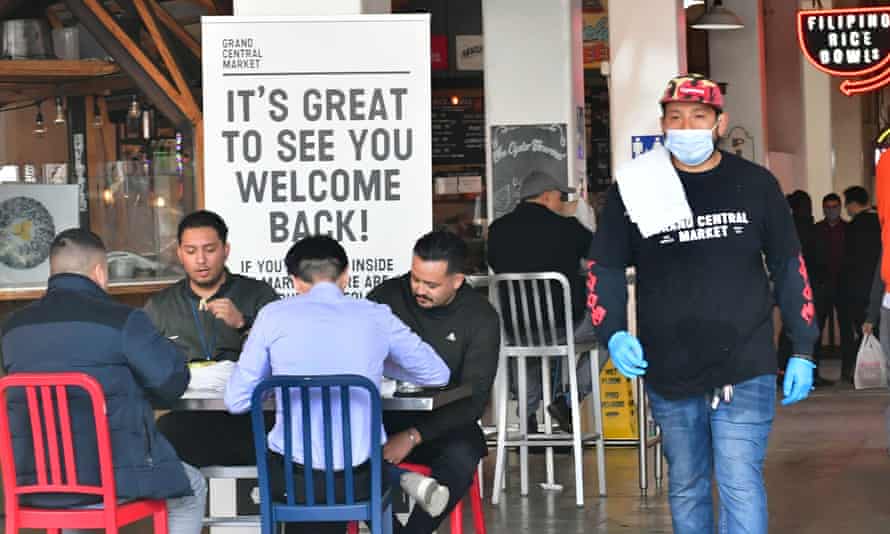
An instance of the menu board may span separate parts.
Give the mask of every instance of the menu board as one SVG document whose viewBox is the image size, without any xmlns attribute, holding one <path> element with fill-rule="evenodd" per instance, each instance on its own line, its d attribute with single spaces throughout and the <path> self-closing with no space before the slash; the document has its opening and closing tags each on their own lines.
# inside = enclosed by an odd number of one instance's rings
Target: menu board
<svg viewBox="0 0 890 534">
<path fill-rule="evenodd" d="M 568 185 L 566 123 L 551 124 L 491 126 L 492 160 L 493 220 L 511 211 L 520 200 L 519 193 L 523 179 L 531 172 L 535 170 L 547 173 L 563 184 Z"/>
<path fill-rule="evenodd" d="M 432 98 L 432 160 L 434 165 L 461 164 L 484 164 L 484 113 L 482 97 L 452 97 Z"/>
</svg>

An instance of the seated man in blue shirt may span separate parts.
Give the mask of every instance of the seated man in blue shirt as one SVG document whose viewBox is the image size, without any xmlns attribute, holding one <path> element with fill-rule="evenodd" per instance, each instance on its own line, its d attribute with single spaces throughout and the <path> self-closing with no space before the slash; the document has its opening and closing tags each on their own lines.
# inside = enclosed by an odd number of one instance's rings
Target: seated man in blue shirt
<svg viewBox="0 0 890 534">
<path fill-rule="evenodd" d="M 364 376 L 380 387 L 383 375 L 427 386 L 439 386 L 449 383 L 450 371 L 440 357 L 385 306 L 345 296 L 343 292 L 348 279 L 346 252 L 338 242 L 328 236 L 313 236 L 294 243 L 284 261 L 299 296 L 267 304 L 259 313 L 226 389 L 224 401 L 232 414 L 249 411 L 252 392 L 261 381 L 273 375 L 319 375 L 352 374 Z M 359 395 L 351 398 L 353 453 L 356 499 L 369 497 L 370 472 L 368 459 L 371 447 L 383 445 L 369 443 L 370 429 L 369 405 Z M 283 498 L 283 426 L 281 413 L 276 413 L 276 421 L 268 439 L 270 454 L 270 472 L 273 497 Z M 343 532 L 346 526 L 341 523 L 288 524 L 288 534 Z M 294 474 L 297 488 L 302 487 L 302 438 L 293 435 Z M 343 458 L 340 421 L 336 418 L 333 423 L 335 468 L 342 469 L 336 462 Z M 323 444 L 316 442 L 313 446 L 313 468 L 324 469 Z M 441 513 L 447 498 L 447 491 L 436 491 L 435 513 Z M 323 421 L 312 417 L 312 434 L 322 436 Z M 335 491 L 342 497 L 344 477 L 337 476 Z M 318 494 L 324 494 L 322 477 L 316 477 Z M 430 498 L 418 501 L 423 506 L 430 505 Z M 322 412 L 319 406 L 312 409 L 313 416 Z M 430 486 L 420 491 L 429 498 Z"/>
</svg>

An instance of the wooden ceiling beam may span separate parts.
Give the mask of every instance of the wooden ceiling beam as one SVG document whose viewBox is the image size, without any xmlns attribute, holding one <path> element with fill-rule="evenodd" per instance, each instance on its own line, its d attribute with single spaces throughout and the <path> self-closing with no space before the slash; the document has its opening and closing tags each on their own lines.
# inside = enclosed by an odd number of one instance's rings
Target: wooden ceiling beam
<svg viewBox="0 0 890 534">
<path fill-rule="evenodd" d="M 103 95 L 126 91 L 132 91 L 135 87 L 131 79 L 124 77 L 116 77 L 108 79 L 96 79 L 64 84 L 60 86 L 54 84 L 24 85 L 19 82 L 6 82 L 0 81 L 0 105 L 20 104 L 27 102 L 52 98 L 60 94 L 64 96 L 80 96 Z"/>
<path fill-rule="evenodd" d="M 186 31 L 184 27 L 157 2 L 151 2 L 150 4 L 153 9 L 155 14 L 164 26 L 199 60 L 201 59 L 201 47 L 197 40 L 190 34 Z"/>
<path fill-rule="evenodd" d="M 156 107 L 176 125 L 181 128 L 192 127 L 201 115 L 195 116 L 195 110 L 188 105 L 178 91 L 104 8 L 98 0 L 65 0 L 69 10 L 80 21 L 99 43 L 117 62 L 126 73 L 132 77 L 137 86 Z"/>
<path fill-rule="evenodd" d="M 133 0 L 134 5 L 148 32 L 155 44 L 168 71 L 171 75 L 179 91 L 179 101 L 187 115 L 192 118 L 196 118 L 201 114 L 198 106 L 181 70 L 169 48 L 165 38 L 158 27 L 153 10 L 149 8 L 145 0 Z"/>
<path fill-rule="evenodd" d="M 216 5 L 212 0 L 186 0 L 189 2 L 196 5 L 203 7 L 208 11 L 207 15 L 216 15 L 220 14 Z"/>
</svg>

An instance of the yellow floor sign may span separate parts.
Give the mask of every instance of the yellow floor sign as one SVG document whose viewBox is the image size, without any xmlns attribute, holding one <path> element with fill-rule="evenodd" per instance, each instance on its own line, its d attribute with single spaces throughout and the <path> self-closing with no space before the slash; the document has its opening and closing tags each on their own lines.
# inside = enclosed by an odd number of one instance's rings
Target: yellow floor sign
<svg viewBox="0 0 890 534">
<path fill-rule="evenodd" d="M 633 384 L 631 380 L 624 377 L 614 367 L 610 358 L 600 373 L 601 389 L 601 399 L 603 415 L 603 429 L 605 440 L 635 439 L 638 437 L 636 415 L 633 392 Z"/>
</svg>

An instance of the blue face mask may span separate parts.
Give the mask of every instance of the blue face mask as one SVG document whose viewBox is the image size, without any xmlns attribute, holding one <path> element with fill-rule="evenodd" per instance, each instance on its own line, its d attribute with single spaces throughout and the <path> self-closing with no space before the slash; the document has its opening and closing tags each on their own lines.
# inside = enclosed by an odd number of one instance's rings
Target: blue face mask
<svg viewBox="0 0 890 534">
<path fill-rule="evenodd" d="M 665 148 L 671 152 L 676 159 L 688 166 L 697 166 L 706 161 L 714 151 L 713 127 L 712 129 L 670 129 L 666 131 Z"/>
</svg>

